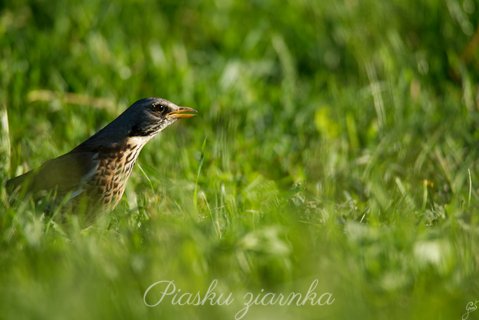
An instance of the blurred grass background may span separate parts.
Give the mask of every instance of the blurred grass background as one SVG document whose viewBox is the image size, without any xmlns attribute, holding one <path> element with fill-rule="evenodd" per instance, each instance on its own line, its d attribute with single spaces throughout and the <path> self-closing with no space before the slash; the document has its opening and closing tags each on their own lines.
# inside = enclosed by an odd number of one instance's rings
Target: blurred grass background
<svg viewBox="0 0 479 320">
<path fill-rule="evenodd" d="M 11 206 L 2 188 L 0 226 L 0 319 L 233 319 L 245 292 L 259 293 L 261 289 L 277 292 L 306 291 L 313 278 L 319 280 L 318 292 L 332 291 L 336 301 L 329 307 L 252 307 L 245 319 L 457 319 L 462 316 L 469 301 L 479 300 L 478 140 L 479 136 L 479 0 L 310 1 L 99 1 L 20 0 L 0 2 L 0 183 L 71 149 L 141 97 L 158 96 L 199 109 L 199 117 L 172 126 L 144 148 L 119 208 L 84 231 L 74 224 L 62 226 L 47 218 L 30 201 Z M 166 303 L 150 309 L 143 304 L 143 292 L 154 281 L 171 278 L 184 291 L 205 291 L 213 278 L 219 280 L 221 292 L 233 292 L 238 303 L 228 307 L 179 307 Z M 479 319 L 479 310 L 469 318 Z"/>
</svg>

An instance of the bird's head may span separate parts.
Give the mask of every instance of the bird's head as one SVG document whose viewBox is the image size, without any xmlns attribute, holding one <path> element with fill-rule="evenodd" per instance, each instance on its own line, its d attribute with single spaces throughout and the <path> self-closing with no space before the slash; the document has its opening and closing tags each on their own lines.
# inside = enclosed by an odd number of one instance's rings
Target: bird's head
<svg viewBox="0 0 479 320">
<path fill-rule="evenodd" d="M 193 117 L 197 111 L 188 107 L 180 107 L 169 101 L 161 98 L 146 98 L 137 101 L 128 108 L 119 116 L 109 124 L 78 146 L 73 151 L 77 152 L 95 150 L 99 148 L 108 148 L 116 146 L 130 140 L 141 145 L 143 145 L 158 133 L 179 119 Z"/>
<path fill-rule="evenodd" d="M 197 111 L 192 108 L 178 106 L 168 100 L 160 98 L 146 98 L 136 102 L 126 110 L 124 114 L 130 119 L 129 123 L 131 127 L 129 129 L 129 137 L 144 137 L 153 136 L 174 122 L 179 119 L 193 117 Z"/>
</svg>

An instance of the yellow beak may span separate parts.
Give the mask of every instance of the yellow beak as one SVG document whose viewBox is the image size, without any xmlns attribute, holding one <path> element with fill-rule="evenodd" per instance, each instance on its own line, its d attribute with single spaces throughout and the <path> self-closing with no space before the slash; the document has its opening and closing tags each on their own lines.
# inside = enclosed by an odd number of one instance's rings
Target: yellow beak
<svg viewBox="0 0 479 320">
<path fill-rule="evenodd" d="M 190 118 L 196 115 L 194 114 L 197 113 L 197 110 L 187 107 L 178 107 L 177 109 L 171 112 L 167 115 L 167 117 L 175 119 Z"/>
</svg>

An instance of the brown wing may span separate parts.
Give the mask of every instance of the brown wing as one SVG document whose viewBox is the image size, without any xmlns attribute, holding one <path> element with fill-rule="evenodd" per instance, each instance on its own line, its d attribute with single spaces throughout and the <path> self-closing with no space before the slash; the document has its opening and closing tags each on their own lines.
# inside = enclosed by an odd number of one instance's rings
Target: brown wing
<svg viewBox="0 0 479 320">
<path fill-rule="evenodd" d="M 6 186 L 9 193 L 19 189 L 35 193 L 44 190 L 55 190 L 60 193 L 65 193 L 76 190 L 87 178 L 93 174 L 98 164 L 95 158 L 96 153 L 92 152 L 79 152 L 71 153 L 71 152 L 56 158 L 48 161 L 39 168 L 31 171 L 7 181 Z"/>
</svg>

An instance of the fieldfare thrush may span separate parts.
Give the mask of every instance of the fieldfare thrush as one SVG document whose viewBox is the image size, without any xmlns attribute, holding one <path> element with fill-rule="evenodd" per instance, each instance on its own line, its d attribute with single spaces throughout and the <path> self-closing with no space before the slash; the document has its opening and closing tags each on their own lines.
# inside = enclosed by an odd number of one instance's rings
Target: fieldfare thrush
<svg viewBox="0 0 479 320">
<path fill-rule="evenodd" d="M 8 193 L 27 192 L 35 195 L 51 192 L 64 197 L 69 196 L 74 204 L 81 200 L 87 203 L 89 207 L 107 209 L 111 210 L 118 204 L 124 192 L 126 184 L 136 160 L 142 148 L 147 142 L 161 131 L 179 119 L 192 117 L 197 110 L 187 107 L 180 107 L 169 101 L 161 98 L 146 98 L 136 102 L 109 124 L 69 152 L 46 162 L 39 168 L 18 176 L 7 181 L 6 185 Z"/>
</svg>

